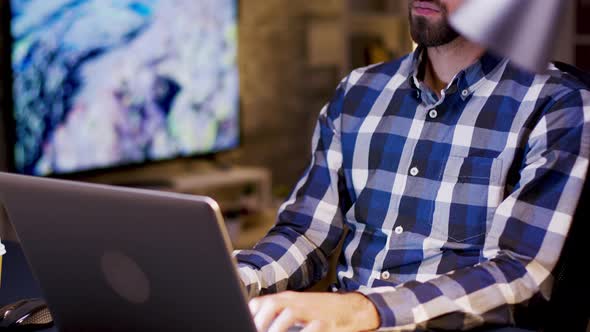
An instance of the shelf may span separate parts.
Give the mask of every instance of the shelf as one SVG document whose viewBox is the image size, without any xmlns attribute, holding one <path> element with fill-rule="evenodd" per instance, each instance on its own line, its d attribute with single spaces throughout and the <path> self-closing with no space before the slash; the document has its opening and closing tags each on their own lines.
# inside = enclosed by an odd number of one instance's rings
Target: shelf
<svg viewBox="0 0 590 332">
<path fill-rule="evenodd" d="M 130 173 L 113 173 L 103 177 L 87 178 L 86 182 L 164 191 L 211 197 L 217 201 L 224 212 L 238 211 L 243 210 L 253 211 L 265 209 L 272 204 L 271 172 L 267 168 L 234 166 L 228 167 L 220 167 L 192 164 L 187 164 L 182 167 L 156 167 Z"/>
<path fill-rule="evenodd" d="M 173 175 L 168 178 L 171 184 L 170 190 L 176 192 L 191 194 L 201 194 L 239 187 L 244 188 L 252 185 L 255 198 L 252 203 L 248 205 L 255 209 L 263 209 L 271 205 L 272 198 L 271 195 L 271 174 L 267 169 L 250 167 L 232 167 L 228 169 L 214 170 L 205 173 L 185 174 L 181 174 Z M 234 209 L 242 203 L 234 200 L 233 202 L 228 201 L 222 202 L 222 199 L 218 199 L 222 207 Z"/>
</svg>

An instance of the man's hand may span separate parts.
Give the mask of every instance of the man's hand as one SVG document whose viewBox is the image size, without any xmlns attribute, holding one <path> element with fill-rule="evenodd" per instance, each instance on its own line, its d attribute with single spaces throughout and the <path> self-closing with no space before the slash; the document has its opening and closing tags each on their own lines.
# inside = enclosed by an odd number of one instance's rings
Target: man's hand
<svg viewBox="0 0 590 332">
<path fill-rule="evenodd" d="M 377 329 L 381 323 L 375 306 L 360 293 L 337 294 L 331 293 L 308 293 L 286 292 L 279 294 L 260 297 L 250 301 L 249 305 L 257 328 L 259 332 L 286 332 L 288 328 L 296 324 L 301 324 L 305 326 L 302 332 L 340 332 L 365 331 Z"/>
</svg>

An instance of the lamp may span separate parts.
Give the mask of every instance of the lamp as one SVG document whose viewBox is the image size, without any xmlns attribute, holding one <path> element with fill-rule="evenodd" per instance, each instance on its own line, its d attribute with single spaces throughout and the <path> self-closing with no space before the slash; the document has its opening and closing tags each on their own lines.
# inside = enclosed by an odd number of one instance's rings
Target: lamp
<svg viewBox="0 0 590 332">
<path fill-rule="evenodd" d="M 527 70 L 535 72 L 544 72 L 547 68 L 552 52 L 552 44 L 556 37 L 568 0 L 465 0 L 465 3 L 450 16 L 450 23 L 456 31 L 466 38 L 510 59 L 515 64 Z"/>
</svg>

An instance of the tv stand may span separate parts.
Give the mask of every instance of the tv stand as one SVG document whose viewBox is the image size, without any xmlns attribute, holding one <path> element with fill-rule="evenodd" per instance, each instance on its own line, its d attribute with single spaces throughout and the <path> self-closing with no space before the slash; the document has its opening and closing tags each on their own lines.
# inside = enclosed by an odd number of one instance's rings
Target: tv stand
<svg viewBox="0 0 590 332">
<path fill-rule="evenodd" d="M 173 175 L 168 179 L 172 184 L 171 189 L 176 192 L 201 195 L 209 195 L 220 202 L 221 208 L 232 209 L 236 209 L 239 203 L 235 202 L 224 202 L 221 197 L 217 198 L 215 192 L 227 190 L 238 189 L 241 195 L 247 194 L 252 197 L 249 208 L 260 210 L 271 206 L 272 202 L 271 174 L 267 169 L 254 167 L 246 167 L 230 166 L 222 168 L 218 167 L 208 171 L 200 173 L 190 173 Z"/>
<path fill-rule="evenodd" d="M 189 167 L 174 171 L 161 171 L 130 178 L 111 179 L 108 183 L 113 185 L 120 186 L 158 190 L 197 195 L 205 195 L 214 198 L 220 205 L 223 212 L 228 212 L 247 209 L 248 210 L 260 211 L 272 206 L 271 172 L 265 168 L 234 166 L 214 162 L 212 167 L 208 167 L 204 169 L 195 169 Z"/>
<path fill-rule="evenodd" d="M 204 160 L 208 161 L 209 165 L 210 165 L 216 169 L 221 170 L 228 170 L 235 166 L 231 165 L 233 164 L 220 160 L 216 154 L 212 154 L 202 158 L 202 160 Z"/>
<path fill-rule="evenodd" d="M 153 179 L 149 179 L 130 181 L 118 182 L 112 183 L 112 185 L 126 187 L 146 189 L 165 189 L 173 187 L 173 183 L 170 179 L 162 178 L 158 179 L 157 177 Z"/>
</svg>

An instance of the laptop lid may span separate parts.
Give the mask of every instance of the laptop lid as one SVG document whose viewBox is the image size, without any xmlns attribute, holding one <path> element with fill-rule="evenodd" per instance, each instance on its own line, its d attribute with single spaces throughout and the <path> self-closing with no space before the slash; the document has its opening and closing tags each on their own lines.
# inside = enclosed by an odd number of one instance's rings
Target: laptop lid
<svg viewBox="0 0 590 332">
<path fill-rule="evenodd" d="M 211 198 L 97 185 L 0 173 L 0 198 L 20 240 L 32 270 L 39 282 L 56 324 L 60 331 L 164 331 L 168 330 L 231 331 L 255 331 L 242 288 L 230 253 L 231 249 L 218 206 Z"/>
</svg>

